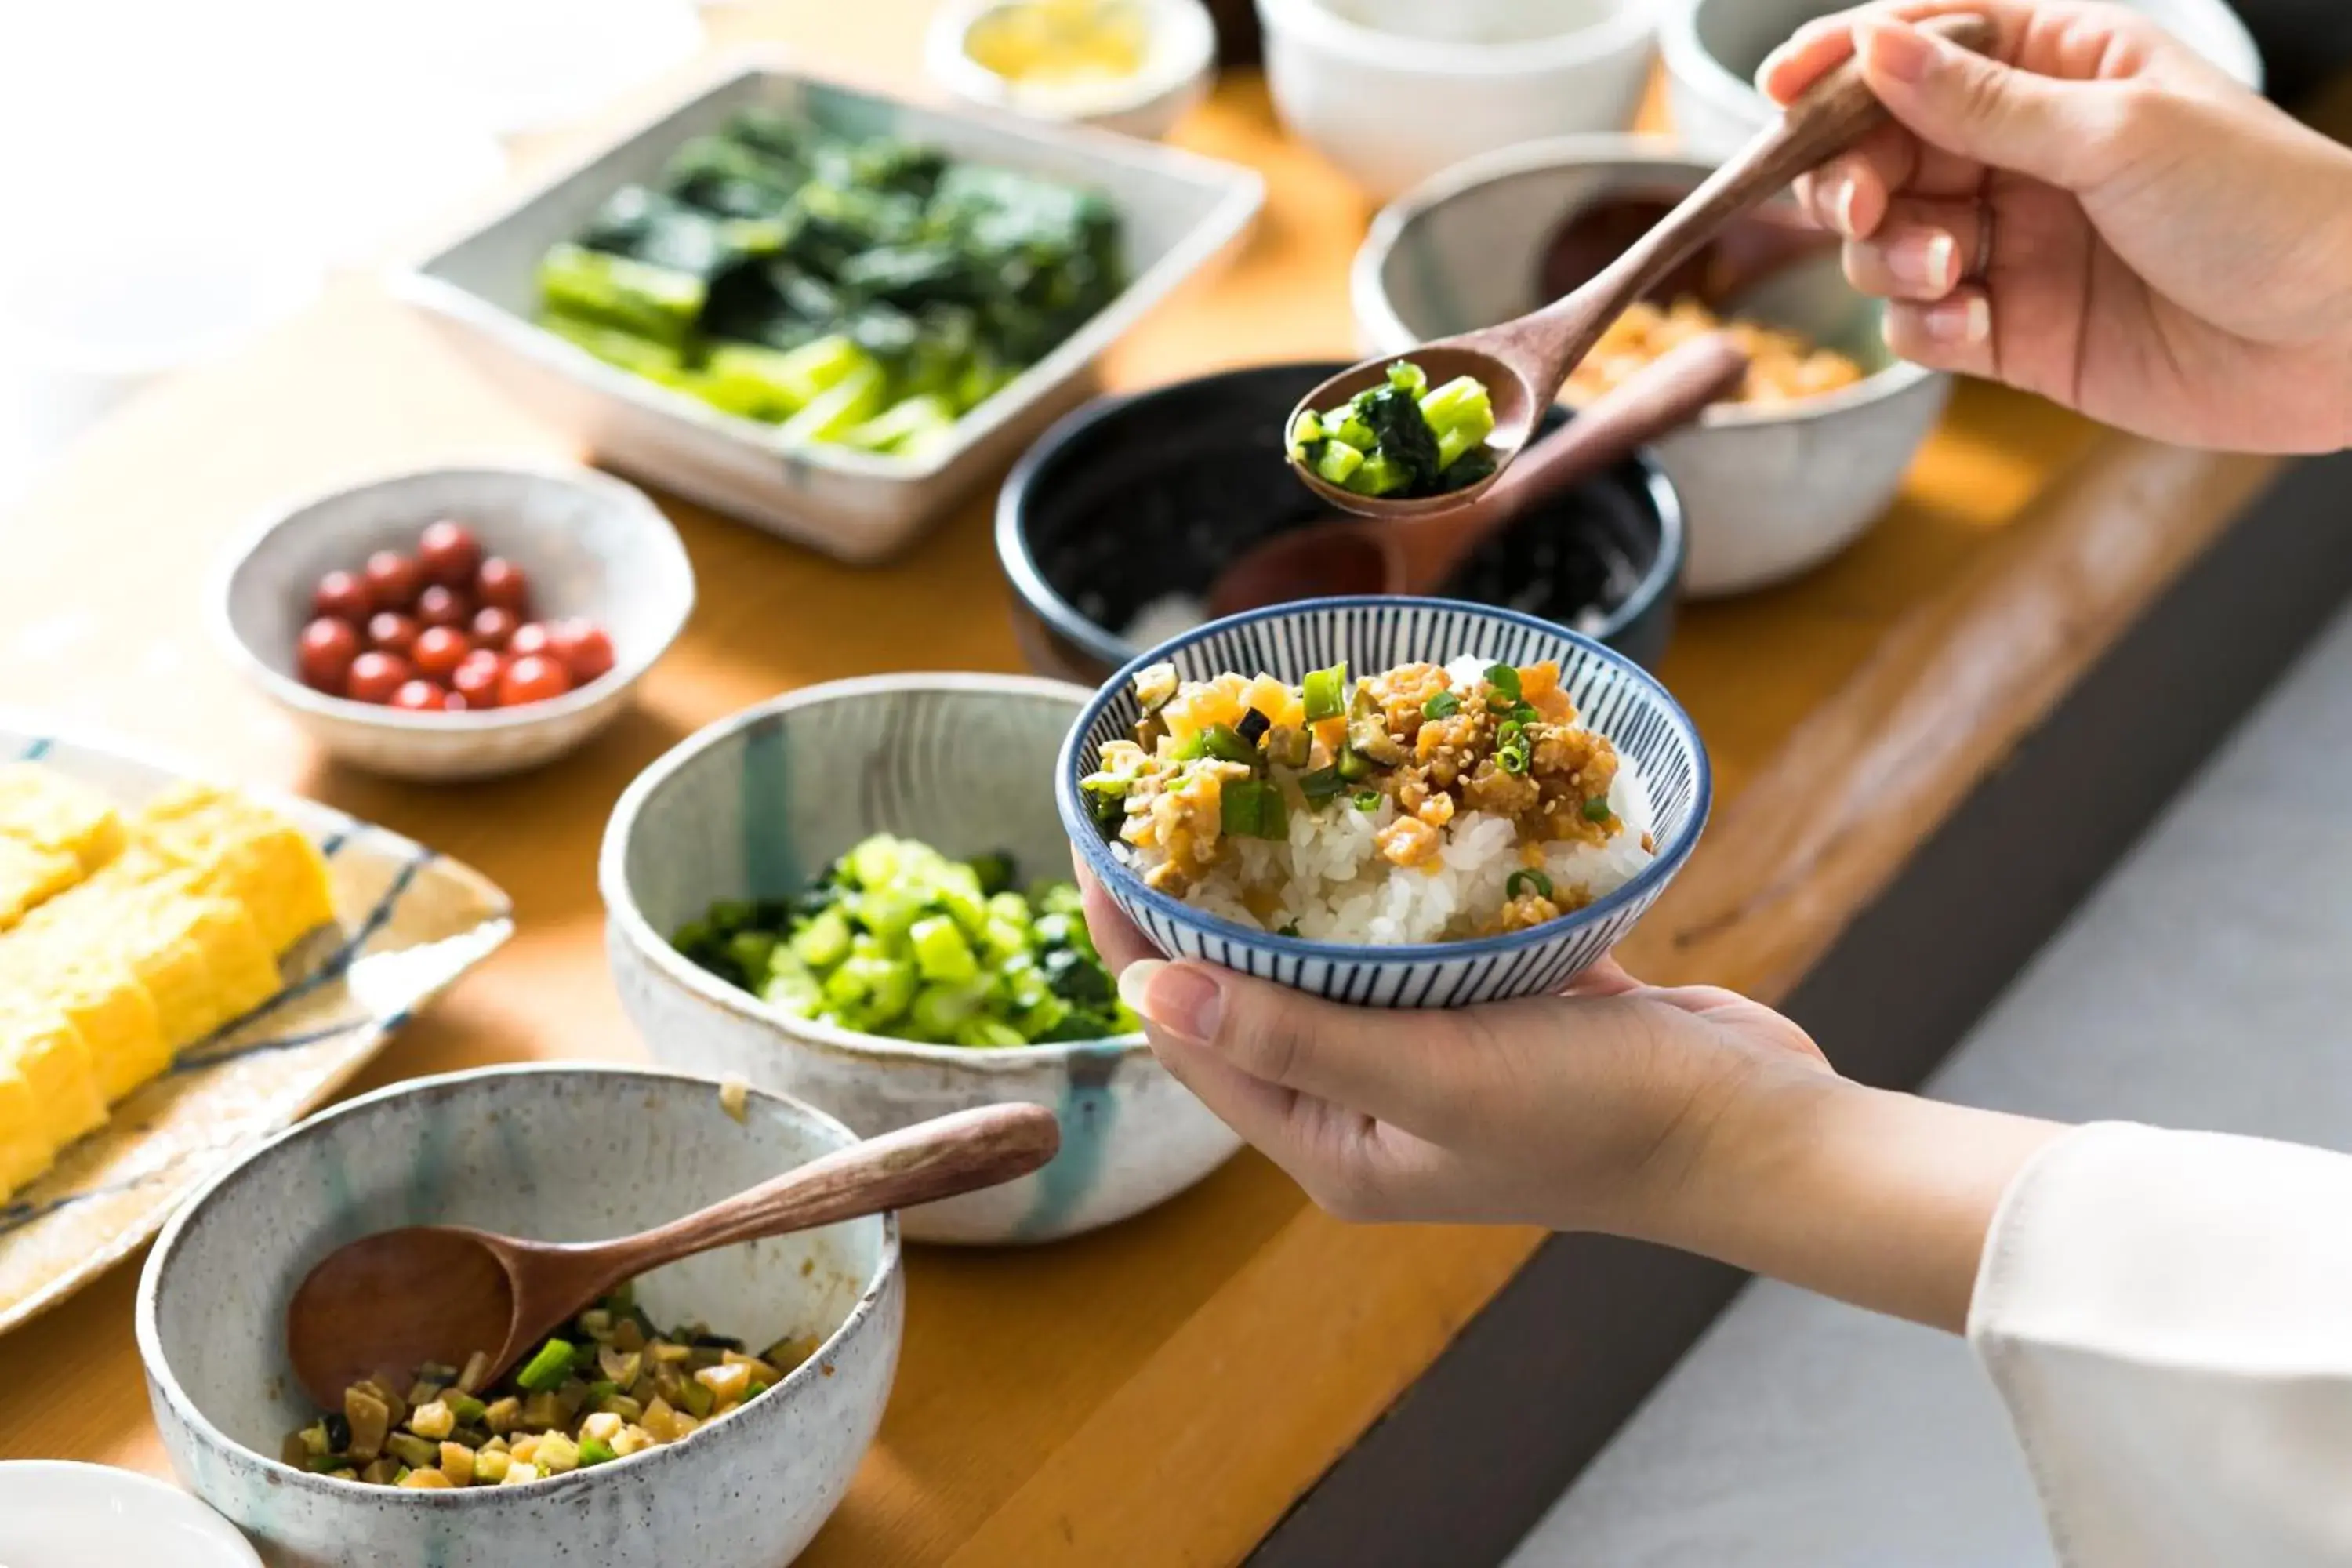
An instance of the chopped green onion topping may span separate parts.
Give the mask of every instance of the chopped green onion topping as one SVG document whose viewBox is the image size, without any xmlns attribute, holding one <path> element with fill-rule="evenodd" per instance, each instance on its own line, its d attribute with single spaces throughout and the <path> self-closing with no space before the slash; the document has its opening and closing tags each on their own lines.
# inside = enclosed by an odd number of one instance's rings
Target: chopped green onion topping
<svg viewBox="0 0 2352 1568">
<path fill-rule="evenodd" d="M 1372 776 L 1375 770 L 1370 763 L 1351 747 L 1343 747 L 1337 759 L 1335 768 L 1340 779 L 1349 783 L 1360 783 Z"/>
<path fill-rule="evenodd" d="M 1349 666 L 1343 662 L 1331 668 L 1307 672 L 1302 683 L 1305 721 L 1311 723 L 1339 716 L 1345 710 L 1345 697 Z"/>
<path fill-rule="evenodd" d="M 1501 692 L 1510 702 L 1517 704 L 1522 698 L 1522 687 L 1518 669 L 1507 664 L 1498 663 L 1485 669 L 1485 676 L 1490 686 Z"/>
<path fill-rule="evenodd" d="M 592 1436 L 581 1438 L 577 1447 L 577 1463 L 582 1468 L 613 1461 L 617 1458 L 615 1451 L 604 1440 Z"/>
<path fill-rule="evenodd" d="M 1523 896 L 1523 888 L 1531 887 L 1539 896 L 1548 900 L 1553 897 L 1554 886 L 1547 874 L 1538 869 L 1521 869 L 1512 873 L 1506 882 L 1507 898 L 1514 899 Z"/>
<path fill-rule="evenodd" d="M 1187 762 L 1202 760 L 1209 755 L 1209 742 L 1206 731 L 1199 731 L 1178 745 L 1173 753 L 1174 759 L 1180 762 Z"/>
<path fill-rule="evenodd" d="M 1253 766 L 1259 760 L 1255 746 L 1232 727 L 1222 724 L 1213 724 L 1202 731 L 1205 754 L 1221 760 Z"/>
<path fill-rule="evenodd" d="M 1529 767 L 1529 756 L 1524 749 L 1515 746 L 1507 746 L 1497 749 L 1496 757 L 1497 763 L 1505 773 L 1516 775 L 1527 773 Z"/>
<path fill-rule="evenodd" d="M 1603 823 L 1609 820 L 1612 815 L 1610 804 L 1606 797 L 1592 797 L 1586 801 L 1583 807 L 1583 815 L 1589 822 Z"/>
<path fill-rule="evenodd" d="M 1367 813 L 1377 811 L 1381 799 L 1380 792 L 1373 790 L 1365 790 L 1358 793 L 1353 799 L 1353 805 L 1357 810 Z"/>
<path fill-rule="evenodd" d="M 1458 713 L 1462 705 L 1457 696 L 1450 690 L 1442 690 L 1428 698 L 1422 708 L 1424 719 L 1433 721 L 1444 719 Z"/>
<path fill-rule="evenodd" d="M 1287 812 L 1279 788 L 1266 781 L 1254 778 L 1227 781 L 1220 796 L 1221 829 L 1225 835 L 1280 840 L 1287 836 Z"/>
</svg>

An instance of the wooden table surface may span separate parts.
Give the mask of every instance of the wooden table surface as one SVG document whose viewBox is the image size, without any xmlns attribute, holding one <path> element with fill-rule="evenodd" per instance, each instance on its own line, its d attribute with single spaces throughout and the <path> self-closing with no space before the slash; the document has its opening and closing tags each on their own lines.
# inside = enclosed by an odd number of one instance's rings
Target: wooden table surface
<svg viewBox="0 0 2352 1568">
<path fill-rule="evenodd" d="M 226 538 L 272 500 L 358 472 L 485 449 L 571 455 L 574 444 L 494 389 L 367 283 L 353 280 L 234 361 L 181 377 L 103 425 L 0 533 L 0 701 L 35 704 L 332 802 L 475 864 L 513 893 L 520 931 L 509 948 L 395 1039 L 357 1086 L 516 1058 L 639 1058 L 604 968 L 593 854 L 609 807 L 630 776 L 697 726 L 783 689 L 881 669 L 1018 668 L 982 494 L 895 567 L 853 571 L 686 505 L 671 505 L 701 583 L 698 614 L 628 719 L 567 763 L 540 774 L 463 789 L 400 785 L 327 764 L 232 674 L 207 641 L 205 581 Z M 822 1566 L 1234 1563 L 1524 1262 L 1538 1237 L 1512 1230 L 1348 1227 L 1319 1214 L 1271 1164 L 1247 1152 L 1188 1194 L 1112 1231 L 1038 1251 L 912 1253 L 908 1337 L 889 1414 L 846 1501 L 803 1562 Z M 1782 995 L 1847 921 L 2273 471 L 2266 461 L 2190 455 L 2104 433 L 2027 398 L 1967 386 L 1890 518 L 1848 555 L 1789 588 L 1690 611 L 1661 673 L 1697 718 L 1717 763 L 1718 815 L 1696 858 L 1627 951 L 1636 972 Z M 1111 384 L 1137 386 L 1229 363 L 1343 353 L 1351 342 L 1343 274 L 1370 209 L 1322 164 L 1282 139 L 1256 79 L 1229 80 L 1175 140 L 1265 172 L 1268 211 L 1238 262 L 1166 308 L 1112 357 Z M 0 1458 L 79 1458 L 163 1470 L 131 1332 L 135 1261 L 0 1342 Z M 709 11 L 720 41 L 774 37 L 848 75 L 911 83 L 925 5 L 899 0 L 835 8 L 800 0 Z"/>
</svg>

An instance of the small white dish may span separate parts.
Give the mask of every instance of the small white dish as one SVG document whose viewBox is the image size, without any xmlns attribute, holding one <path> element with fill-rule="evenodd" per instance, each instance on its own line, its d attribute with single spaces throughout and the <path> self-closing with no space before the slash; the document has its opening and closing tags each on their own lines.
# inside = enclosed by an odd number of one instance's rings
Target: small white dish
<svg viewBox="0 0 2352 1568">
<path fill-rule="evenodd" d="M 125 1563 L 147 1563 L 172 1568 L 262 1568 L 262 1560 L 243 1535 L 204 1503 L 160 1479 L 112 1467 L 61 1461 L 0 1462 L 0 1559 L 10 1568 L 119 1568 Z"/>
<path fill-rule="evenodd" d="M 926 64 L 933 78 L 961 100 L 983 110 L 1006 111 L 1051 121 L 1074 122 L 1147 139 L 1160 139 L 1209 91 L 1216 47 L 1214 24 L 1202 0 L 1125 0 L 1143 14 L 1148 42 L 1141 68 L 1130 78 L 1062 85 L 1033 85 L 1009 80 L 975 60 L 966 46 L 971 34 L 987 17 L 1022 0 L 953 0 L 936 15 L 927 36 Z"/>
<path fill-rule="evenodd" d="M 1769 52 L 1808 21 L 1848 8 L 1853 0 L 1658 0 L 1660 47 L 1666 72 L 1670 110 L 1677 137 L 1696 155 L 1714 161 L 1727 157 L 1767 124 L 1776 111 L 1753 84 L 1753 76 Z M 2252 37 L 2226 0 L 2123 0 L 2129 7 L 2147 15 L 2237 80 L 2259 91 L 2263 83 L 2263 66 Z"/>
<path fill-rule="evenodd" d="M 359 767 L 397 777 L 432 782 L 483 778 L 534 767 L 578 745 L 619 717 L 636 684 L 683 629 L 696 601 L 691 567 L 669 521 L 640 490 L 607 475 L 568 466 L 501 463 L 425 468 L 341 488 L 268 514 L 231 555 L 215 598 L 217 631 L 226 648 L 251 680 L 329 752 Z M 611 635 L 616 661 L 609 673 L 559 698 L 526 706 L 469 712 L 416 712 L 349 700 L 306 687 L 295 675 L 296 637 L 310 617 L 312 586 L 330 569 L 353 570 L 375 549 L 412 551 L 420 530 L 441 517 L 460 520 L 480 537 L 488 552 L 515 561 L 531 583 L 535 619 L 587 616 Z"/>
<path fill-rule="evenodd" d="M 1436 6 L 1419 0 L 1257 0 L 1270 89 L 1284 122 L 1374 199 L 1385 202 L 1464 159 L 1524 142 L 1579 132 L 1623 131 L 1633 123 L 1647 88 L 1654 45 L 1653 0 L 1460 0 Z"/>
</svg>

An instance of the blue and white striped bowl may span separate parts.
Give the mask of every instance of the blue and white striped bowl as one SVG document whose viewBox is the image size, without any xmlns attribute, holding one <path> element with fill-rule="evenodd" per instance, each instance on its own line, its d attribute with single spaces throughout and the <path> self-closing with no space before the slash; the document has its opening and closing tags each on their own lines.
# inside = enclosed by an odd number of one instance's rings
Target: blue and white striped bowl
<svg viewBox="0 0 2352 1568">
<path fill-rule="evenodd" d="M 1556 991 L 1608 952 L 1653 904 L 1695 848 L 1708 813 L 1712 784 L 1706 752 L 1688 716 L 1657 681 L 1624 657 L 1554 624 L 1507 610 L 1434 598 L 1368 597 L 1321 600 L 1273 607 L 1209 624 L 1151 650 L 1118 672 L 1087 708 L 1066 742 L 1055 774 L 1056 801 L 1065 826 L 1096 878 L 1150 941 L 1171 956 L 1203 960 L 1337 1001 L 1383 1007 L 1454 1007 Z M 1096 769 L 1103 743 L 1129 735 L 1139 714 L 1131 680 L 1147 665 L 1171 662 L 1184 680 L 1209 679 L 1222 673 L 1266 674 L 1296 685 L 1308 671 L 1345 661 L 1360 673 L 1415 661 L 1447 662 L 1465 655 L 1524 665 L 1549 659 L 1559 664 L 1562 688 L 1584 719 L 1635 763 L 1654 805 L 1656 853 L 1652 864 L 1619 890 L 1556 921 L 1507 935 L 1444 943 L 1381 946 L 1318 942 L 1241 926 L 1149 889 L 1113 852 L 1082 801 L 1077 782 Z"/>
</svg>

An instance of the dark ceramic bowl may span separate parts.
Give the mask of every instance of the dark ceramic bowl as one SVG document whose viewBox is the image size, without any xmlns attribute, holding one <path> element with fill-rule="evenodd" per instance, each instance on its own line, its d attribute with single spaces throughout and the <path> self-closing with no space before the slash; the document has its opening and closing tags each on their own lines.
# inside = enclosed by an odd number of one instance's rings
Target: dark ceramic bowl
<svg viewBox="0 0 2352 1568">
<path fill-rule="evenodd" d="M 1095 686 L 1145 649 L 1121 634 L 1144 606 L 1174 595 L 1200 600 L 1221 568 L 1259 540 L 1328 514 L 1288 470 L 1280 437 L 1284 419 L 1298 399 L 1341 367 L 1337 362 L 1276 364 L 1228 372 L 1087 405 L 1052 427 L 1011 471 L 999 498 L 996 535 L 1001 564 L 1017 595 L 1016 629 L 1032 669 Z M 1669 639 L 1685 545 L 1681 505 L 1670 481 L 1644 454 L 1524 517 L 1462 568 L 1443 596 L 1521 610 L 1582 632 L 1650 668 Z"/>
</svg>

